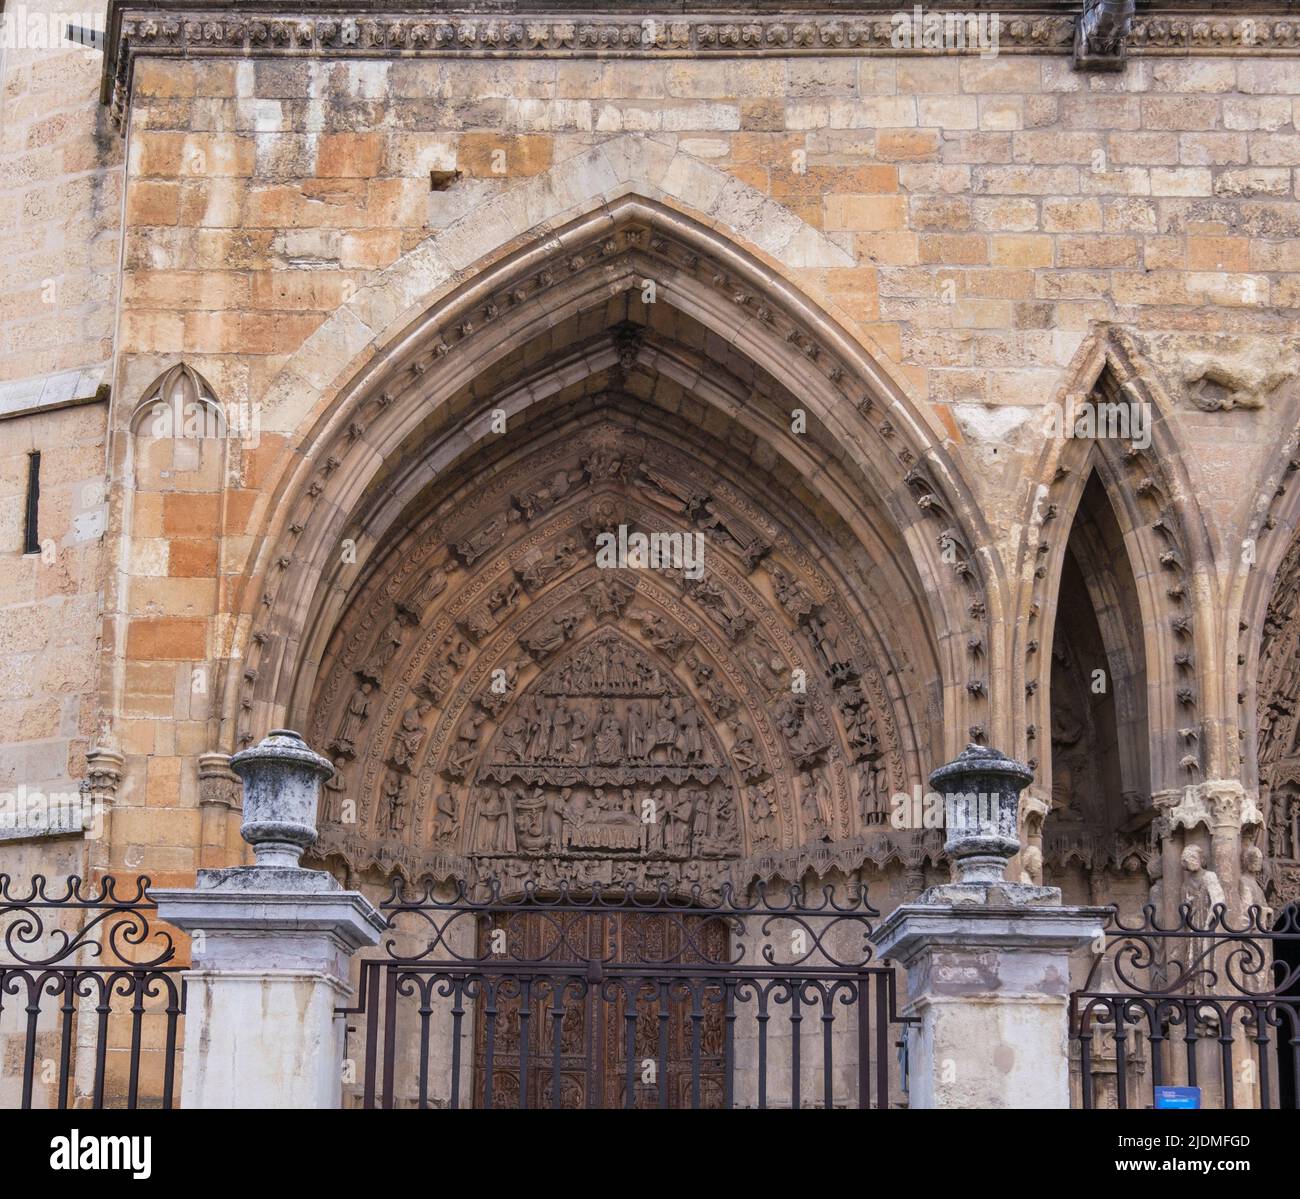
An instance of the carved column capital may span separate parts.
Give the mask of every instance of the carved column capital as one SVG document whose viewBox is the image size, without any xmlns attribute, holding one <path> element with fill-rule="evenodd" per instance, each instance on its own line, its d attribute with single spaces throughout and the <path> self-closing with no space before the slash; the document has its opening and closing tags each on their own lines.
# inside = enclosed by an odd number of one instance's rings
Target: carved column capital
<svg viewBox="0 0 1300 1199">
<path fill-rule="evenodd" d="M 1163 801 L 1169 794 L 1177 797 L 1171 804 L 1166 800 L 1160 809 L 1163 813 L 1169 833 L 1180 828 L 1191 830 L 1202 824 L 1208 830 L 1213 827 L 1213 817 L 1201 786 L 1188 784 L 1182 791 L 1159 793 Z"/>
<path fill-rule="evenodd" d="M 94 800 L 104 803 L 113 803 L 124 774 L 124 756 L 116 750 L 105 746 L 97 746 L 88 751 L 86 757 L 86 766 L 88 789 L 91 796 Z"/>
<path fill-rule="evenodd" d="M 1255 797 L 1237 780 L 1206 780 L 1198 787 L 1210 816 L 1212 829 L 1239 830 L 1250 824 L 1262 824 L 1262 815 Z"/>
<path fill-rule="evenodd" d="M 239 778 L 230 767 L 230 755 L 219 752 L 207 752 L 198 757 L 199 798 L 200 806 L 215 806 L 237 811 L 242 808 L 242 790 Z"/>
</svg>

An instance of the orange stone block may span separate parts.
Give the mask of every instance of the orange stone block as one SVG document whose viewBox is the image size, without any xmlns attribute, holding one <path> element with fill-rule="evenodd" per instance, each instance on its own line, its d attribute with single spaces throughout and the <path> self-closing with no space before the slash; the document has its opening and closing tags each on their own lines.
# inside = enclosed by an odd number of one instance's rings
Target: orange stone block
<svg viewBox="0 0 1300 1199">
<path fill-rule="evenodd" d="M 219 529 L 220 507 L 220 496 L 215 494 L 193 493 L 173 493 L 164 496 L 163 513 L 163 530 L 165 535 L 185 537 L 216 535 Z"/>
<path fill-rule="evenodd" d="M 217 541 L 213 539 L 173 539 L 168 546 L 168 573 L 174 577 L 201 578 L 214 578 L 217 572 Z"/>
<path fill-rule="evenodd" d="M 207 621 L 200 619 L 158 618 L 132 619 L 129 625 L 127 639 L 127 656 L 144 660 L 203 660 L 206 656 L 206 639 Z"/>
<path fill-rule="evenodd" d="M 464 173 L 472 177 L 494 178 L 530 176 L 549 169 L 553 162 L 554 140 L 550 135 L 523 135 L 505 136 L 499 133 L 475 133 L 462 134 L 458 145 L 457 166 Z"/>
</svg>

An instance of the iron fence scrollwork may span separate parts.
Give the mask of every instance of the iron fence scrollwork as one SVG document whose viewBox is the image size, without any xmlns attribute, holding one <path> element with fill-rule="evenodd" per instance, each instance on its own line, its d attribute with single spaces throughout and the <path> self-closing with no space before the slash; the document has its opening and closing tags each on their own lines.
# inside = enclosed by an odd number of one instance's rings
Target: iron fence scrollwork
<svg viewBox="0 0 1300 1199">
<path fill-rule="evenodd" d="M 390 929 L 379 957 L 364 959 L 350 1033 L 364 1035 L 355 1096 L 365 1107 L 588 1107 L 887 1106 L 900 1093 L 891 1068 L 904 1020 L 897 1011 L 893 971 L 872 961 L 872 909 L 863 890 L 838 899 L 829 887 L 814 898 L 793 887 L 783 898 L 740 899 L 727 887 L 709 901 L 699 894 L 593 887 L 541 893 L 529 886 L 511 896 L 494 880 L 473 889 L 461 884 L 441 895 L 431 887 L 410 898 L 399 884 L 383 905 Z"/>
<path fill-rule="evenodd" d="M 1184 904 L 1176 920 L 1164 926 L 1150 905 L 1130 924 L 1113 909 L 1083 987 L 1071 996 L 1070 1029 L 1077 1065 L 1076 1100 L 1082 1108 L 1151 1106 L 1155 1087 L 1174 1085 L 1200 1087 L 1204 1107 L 1298 1107 L 1297 1082 L 1300 1078 L 1300 918 L 1292 905 L 1276 916 L 1256 905 L 1236 921 L 1221 905 L 1199 916 Z"/>
<path fill-rule="evenodd" d="M 146 875 L 123 886 L 111 875 L 96 883 L 72 875 L 60 886 L 37 874 L 25 890 L 8 874 L 0 874 L 0 1053 L 21 1065 L 17 1076 L 0 1077 L 0 1106 L 137 1107 L 144 1101 L 171 1108 L 175 1091 L 179 1024 L 185 1005 L 185 988 L 172 931 L 157 922 Z"/>
</svg>

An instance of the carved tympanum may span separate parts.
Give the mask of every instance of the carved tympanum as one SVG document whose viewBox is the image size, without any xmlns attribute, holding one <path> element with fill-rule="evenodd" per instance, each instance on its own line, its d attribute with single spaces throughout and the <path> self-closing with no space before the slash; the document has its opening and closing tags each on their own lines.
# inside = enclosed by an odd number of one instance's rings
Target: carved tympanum
<svg viewBox="0 0 1300 1199">
<path fill-rule="evenodd" d="M 883 680 L 848 598 L 817 568 L 768 496 L 752 496 L 678 448 L 613 420 L 524 447 L 484 485 L 444 492 L 352 597 L 330 644 L 313 699 L 314 735 L 330 752 L 338 771 L 325 789 L 319 856 L 341 856 L 353 869 L 527 880 L 712 886 L 726 877 L 766 876 L 814 859 L 826 868 L 872 855 L 870 837 L 887 838 L 888 795 L 903 784 L 901 740 Z M 622 525 L 632 532 L 702 536 L 703 570 L 601 568 L 595 537 Z"/>
</svg>

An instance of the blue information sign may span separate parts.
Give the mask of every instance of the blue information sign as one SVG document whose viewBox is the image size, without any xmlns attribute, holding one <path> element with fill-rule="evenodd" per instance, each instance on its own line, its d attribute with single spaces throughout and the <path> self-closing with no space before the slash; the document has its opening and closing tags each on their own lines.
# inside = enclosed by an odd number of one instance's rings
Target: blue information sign
<svg viewBox="0 0 1300 1199">
<path fill-rule="evenodd" d="M 1199 1087 L 1168 1086 L 1156 1086 L 1154 1090 L 1154 1108 L 1159 1109 L 1200 1109 L 1201 1091 Z"/>
</svg>

